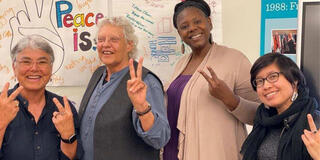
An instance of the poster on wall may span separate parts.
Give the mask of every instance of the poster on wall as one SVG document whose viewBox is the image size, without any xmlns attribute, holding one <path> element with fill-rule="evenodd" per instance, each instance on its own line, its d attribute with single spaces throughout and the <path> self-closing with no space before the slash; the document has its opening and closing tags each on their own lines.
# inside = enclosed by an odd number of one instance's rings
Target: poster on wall
<svg viewBox="0 0 320 160">
<path fill-rule="evenodd" d="M 298 6 L 298 0 L 261 0 L 261 24 L 260 56 L 270 52 L 284 54 L 289 57 L 296 62 L 296 52 L 297 32 L 298 24 L 297 20 Z"/>
<path fill-rule="evenodd" d="M 76 0 L 0 0 L 0 52 L 1 56 L 0 61 L 0 86 L 7 82 L 12 84 L 16 84 L 16 78 L 12 71 L 12 61 L 10 57 L 10 52 L 19 40 L 28 35 L 35 35 L 40 36 L 48 42 L 54 50 L 55 60 L 53 64 L 53 68 L 51 80 L 48 85 L 55 86 L 76 86 L 85 85 L 89 80 L 90 76 L 97 67 L 101 65 L 96 53 L 96 46 L 94 42 L 96 26 L 99 20 L 106 16 L 108 6 L 106 1 Z"/>
<path fill-rule="evenodd" d="M 110 15 L 122 16 L 127 17 L 135 29 L 136 34 L 139 35 L 138 50 L 138 57 L 144 57 L 144 66 L 150 69 L 159 76 L 164 85 L 170 78 L 170 77 L 173 72 L 175 63 L 183 56 L 181 49 L 181 44 L 183 43 L 174 25 L 172 20 L 174 8 L 176 4 L 183 0 L 137 0 L 133 1 L 119 0 L 109 0 Z M 221 4 L 221 0 L 205 0 L 211 8 L 211 17 L 214 28 L 211 33 L 214 41 L 218 43 L 222 43 Z M 185 53 L 187 54 L 191 52 L 190 48 L 186 46 Z M 128 7 L 121 7 L 126 6 Z"/>
<path fill-rule="evenodd" d="M 1 56 L 0 61 L 0 87 L 7 82 L 15 83 L 15 77 L 12 71 L 12 61 L 10 57 L 10 51 L 19 40 L 27 35 L 39 35 L 49 42 L 53 48 L 55 53 L 55 61 L 53 65 L 53 74 L 48 86 L 85 86 L 96 68 L 102 65 L 97 55 L 95 40 L 97 23 L 104 17 L 117 16 L 125 16 L 131 23 L 134 27 L 139 40 L 138 49 L 139 56 L 145 57 L 144 65 L 158 75 L 164 83 L 169 80 L 172 71 L 175 64 L 183 55 L 181 52 L 181 40 L 176 30 L 173 26 L 172 19 L 174 5 L 182 1 L 180 0 L 115 0 L 47 0 L 0 0 L 0 52 Z M 214 41 L 220 43 L 222 42 L 221 9 L 221 0 L 206 0 L 212 10 L 212 17 L 214 28 L 212 32 Z"/>
</svg>

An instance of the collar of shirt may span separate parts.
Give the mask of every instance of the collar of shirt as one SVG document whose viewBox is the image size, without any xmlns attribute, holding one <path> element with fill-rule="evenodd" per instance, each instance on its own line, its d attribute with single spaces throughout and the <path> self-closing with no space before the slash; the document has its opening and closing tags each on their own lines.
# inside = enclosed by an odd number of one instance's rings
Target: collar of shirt
<svg viewBox="0 0 320 160">
<path fill-rule="evenodd" d="M 129 71 L 129 67 L 128 66 L 119 71 L 112 74 L 110 78 L 110 81 L 113 81 L 111 80 L 116 79 L 120 77 Z M 107 74 L 107 67 L 105 67 L 104 71 L 99 83 L 102 83 L 105 78 L 106 78 Z"/>
<path fill-rule="evenodd" d="M 49 93 L 46 89 L 45 92 L 45 105 L 41 114 L 39 118 L 39 120 L 49 112 L 50 113 L 58 110 L 53 101 L 51 100 L 55 97 L 51 94 L 49 94 Z M 19 94 L 16 98 L 19 102 L 19 107 L 24 110 L 28 112 L 26 113 L 30 113 L 28 111 L 28 107 L 29 105 L 28 100 L 21 96 L 21 94 Z M 8 95 L 12 94 L 19 86 L 19 83 L 17 83 L 13 88 L 8 91 Z"/>
</svg>

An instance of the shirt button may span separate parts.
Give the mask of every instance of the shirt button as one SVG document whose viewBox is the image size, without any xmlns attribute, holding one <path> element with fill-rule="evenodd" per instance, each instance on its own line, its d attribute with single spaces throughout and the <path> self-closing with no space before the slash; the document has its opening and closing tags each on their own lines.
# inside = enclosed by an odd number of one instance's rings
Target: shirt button
<svg viewBox="0 0 320 160">
<path fill-rule="evenodd" d="M 38 151 L 40 148 L 40 146 L 37 146 Z"/>
</svg>

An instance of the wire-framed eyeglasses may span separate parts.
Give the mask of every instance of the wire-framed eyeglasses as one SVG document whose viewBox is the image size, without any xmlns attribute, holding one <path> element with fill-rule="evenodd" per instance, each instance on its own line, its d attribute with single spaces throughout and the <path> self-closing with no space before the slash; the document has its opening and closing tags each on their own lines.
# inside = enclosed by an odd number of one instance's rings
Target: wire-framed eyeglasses
<svg viewBox="0 0 320 160">
<path fill-rule="evenodd" d="M 30 68 L 35 64 L 40 68 L 48 68 L 51 64 L 52 66 L 52 62 L 48 60 L 42 59 L 44 60 L 33 61 L 28 59 L 24 59 L 22 60 L 16 60 L 17 63 L 22 67 L 26 68 Z"/>
</svg>

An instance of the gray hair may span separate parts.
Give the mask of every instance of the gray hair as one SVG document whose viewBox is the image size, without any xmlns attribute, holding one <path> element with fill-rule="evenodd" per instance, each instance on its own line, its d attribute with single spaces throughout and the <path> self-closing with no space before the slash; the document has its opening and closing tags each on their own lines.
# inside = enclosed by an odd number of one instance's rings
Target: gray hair
<svg viewBox="0 0 320 160">
<path fill-rule="evenodd" d="M 136 35 L 135 36 L 135 31 L 128 19 L 122 16 L 118 16 L 120 17 L 113 17 L 102 19 L 98 24 L 97 34 L 96 34 L 97 36 L 101 28 L 108 24 L 109 24 L 121 27 L 123 29 L 124 37 L 126 40 L 133 43 L 133 48 L 129 53 L 129 57 L 132 58 L 136 58 L 137 50 L 138 39 Z M 95 41 L 97 39 L 96 37 Z"/>
<path fill-rule="evenodd" d="M 16 56 L 23 50 L 27 48 L 39 49 L 47 53 L 51 58 L 51 62 L 53 63 L 55 58 L 54 57 L 54 53 L 52 48 L 48 42 L 41 37 L 40 36 L 32 35 L 28 35 L 22 39 L 15 45 L 11 51 L 10 55 L 13 62 L 17 61 L 16 60 Z"/>
</svg>

